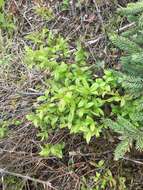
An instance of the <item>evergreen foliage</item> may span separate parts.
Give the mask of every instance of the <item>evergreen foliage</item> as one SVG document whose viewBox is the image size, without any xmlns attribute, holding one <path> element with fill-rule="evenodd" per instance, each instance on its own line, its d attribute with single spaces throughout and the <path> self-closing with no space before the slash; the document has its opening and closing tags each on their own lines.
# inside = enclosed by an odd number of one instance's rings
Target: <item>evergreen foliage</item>
<svg viewBox="0 0 143 190">
<path fill-rule="evenodd" d="M 136 147 L 138 150 L 142 150 L 143 148 L 143 131 L 137 126 L 133 125 L 129 120 L 122 118 L 124 117 L 119 116 L 117 120 L 115 122 L 111 120 L 106 120 L 106 124 L 114 131 L 118 133 L 122 136 L 122 140 L 116 148 L 115 153 L 115 159 L 117 160 L 123 157 L 126 152 L 129 151 L 129 150 L 132 145 L 134 141 L 136 145 Z"/>
<path fill-rule="evenodd" d="M 122 8 L 118 10 L 118 13 L 122 15 L 122 16 L 126 16 L 129 22 L 131 22 L 131 21 L 135 23 L 132 28 L 127 31 L 122 33 L 121 35 L 115 34 L 110 35 L 110 39 L 115 46 L 119 48 L 122 52 L 123 57 L 122 55 L 120 62 L 121 60 L 123 74 L 121 76 L 123 83 L 123 87 L 127 89 L 130 94 L 136 97 L 138 97 L 143 94 L 143 75 L 142 77 L 143 71 L 143 47 L 142 49 L 143 41 L 143 13 L 143 1 L 140 1 L 136 3 L 130 3 L 126 8 Z"/>
<path fill-rule="evenodd" d="M 126 93 L 129 97 L 130 100 L 121 108 L 115 106 L 112 110 L 114 114 L 118 115 L 116 122 L 111 120 L 106 120 L 106 124 L 114 131 L 121 135 L 121 144 L 120 142 L 115 151 L 115 159 L 122 158 L 127 151 L 129 151 L 130 147 L 135 143 L 136 148 L 139 150 L 143 150 L 143 129 L 142 125 L 143 117 L 143 97 L 142 99 L 143 91 L 143 23 L 143 0 L 136 3 L 131 3 L 125 8 L 118 9 L 118 13 L 127 18 L 128 22 L 134 22 L 133 28 L 127 29 L 129 30 L 120 34 L 113 34 L 109 36 L 111 41 L 115 46 L 121 50 L 122 54 L 120 61 L 121 65 L 122 63 L 122 68 L 121 72 L 116 72 L 119 77 L 119 81 L 121 81 Z"/>
</svg>

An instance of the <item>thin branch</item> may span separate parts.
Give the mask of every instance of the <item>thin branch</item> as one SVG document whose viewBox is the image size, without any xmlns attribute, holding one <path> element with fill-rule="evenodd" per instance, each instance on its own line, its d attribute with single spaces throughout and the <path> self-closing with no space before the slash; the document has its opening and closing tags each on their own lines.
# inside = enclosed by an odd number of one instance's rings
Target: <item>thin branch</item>
<svg viewBox="0 0 143 190">
<path fill-rule="evenodd" d="M 143 165 L 143 162 L 136 160 L 126 157 L 123 157 L 124 160 L 130 161 L 136 164 L 138 164 Z"/>
<path fill-rule="evenodd" d="M 45 95 L 45 93 L 39 92 L 16 92 L 20 95 L 25 96 L 41 96 Z"/>
<path fill-rule="evenodd" d="M 26 175 L 26 176 L 21 174 L 8 171 L 4 169 L 0 168 L 0 173 L 3 174 L 11 175 L 17 177 L 24 178 L 22 179 L 33 181 L 33 182 L 43 184 L 44 188 L 46 187 L 47 189 L 48 187 L 53 189 L 54 190 L 58 190 L 56 188 L 52 186 L 50 182 L 46 181 L 43 181 L 39 179 L 36 179 Z"/>
<path fill-rule="evenodd" d="M 106 35 L 105 37 L 105 34 L 101 34 L 100 36 L 99 34 L 99 37 L 95 39 L 87 41 L 86 43 L 85 41 L 85 46 L 87 47 L 89 45 L 93 45 L 99 42 L 100 40 L 105 39 Z M 135 24 L 134 22 L 131 23 L 126 25 L 122 27 L 115 31 L 116 32 L 120 33 L 127 30 L 127 29 L 132 27 L 136 25 Z M 69 53 L 72 53 L 76 51 L 76 49 L 74 48 L 70 50 Z"/>
<path fill-rule="evenodd" d="M 118 32 L 119 32 L 119 33 L 124 31 L 127 30 L 127 29 L 132 27 L 135 26 L 135 22 L 131 22 L 133 23 L 130 23 L 122 27 L 115 31 Z"/>
<path fill-rule="evenodd" d="M 93 45 L 100 41 L 100 40 L 105 38 L 105 35 L 101 34 L 98 38 L 91 40 L 90 40 L 86 42 L 85 41 L 85 46 L 89 45 Z"/>
<path fill-rule="evenodd" d="M 97 38 L 93 40 L 88 41 L 84 44 L 87 46 L 88 45 L 93 45 L 100 41 L 100 40 L 105 38 L 105 35 L 103 34 L 101 35 Z M 128 24 L 122 27 L 115 31 L 115 32 L 119 32 L 120 33 L 127 30 L 127 29 L 132 27 L 136 25 L 135 24 L 134 22 L 129 24 Z"/>
<path fill-rule="evenodd" d="M 102 11 L 100 11 L 98 6 L 96 2 L 96 0 L 93 0 L 93 1 L 95 5 L 97 14 L 103 28 L 104 28 L 104 22 L 100 13 Z"/>
</svg>

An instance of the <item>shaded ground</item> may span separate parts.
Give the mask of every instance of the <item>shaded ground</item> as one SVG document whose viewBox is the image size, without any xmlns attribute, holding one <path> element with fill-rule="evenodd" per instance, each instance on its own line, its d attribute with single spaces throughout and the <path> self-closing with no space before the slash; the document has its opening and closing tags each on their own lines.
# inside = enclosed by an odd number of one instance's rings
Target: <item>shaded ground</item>
<svg viewBox="0 0 143 190">
<path fill-rule="evenodd" d="M 76 1 L 72 1 L 66 9 L 62 11 L 61 1 L 46 1 L 43 3 L 39 0 L 32 1 L 24 0 L 15 1 L 11 0 L 7 4 L 5 12 L 13 15 L 15 24 L 17 27 L 12 38 L 12 45 L 8 45 L 9 41 L 5 31 L 2 32 L 3 39 L 3 44 L 10 56 L 10 64 L 1 66 L 0 73 L 0 120 L 17 119 L 21 121 L 20 125 L 16 126 L 14 122 L 9 124 L 9 135 L 0 141 L 0 167 L 6 170 L 9 177 L 13 174 L 8 171 L 14 174 L 21 174 L 18 179 L 22 179 L 23 189 L 43 189 L 43 185 L 37 185 L 31 181 L 36 179 L 50 182 L 51 188 L 45 187 L 44 189 L 68 190 L 72 189 L 79 190 L 83 177 L 94 176 L 97 170 L 95 163 L 102 159 L 105 160 L 105 168 L 110 168 L 116 180 L 120 176 L 126 177 L 126 185 L 129 190 L 143 190 L 143 177 L 142 154 L 135 152 L 122 160 L 117 162 L 113 161 L 113 151 L 118 141 L 117 136 L 113 137 L 110 133 L 98 139 L 94 139 L 88 146 L 80 136 L 69 136 L 68 132 L 64 130 L 52 137 L 53 142 L 59 142 L 64 139 L 68 143 L 64 153 L 64 158 L 61 160 L 54 158 L 43 159 L 38 154 L 41 144 L 36 135 L 37 130 L 31 124 L 25 120 L 25 115 L 32 110 L 32 106 L 38 95 L 43 92 L 46 87 L 43 80 L 47 73 L 39 73 L 33 70 L 31 72 L 23 63 L 22 58 L 22 54 L 25 44 L 29 44 L 29 41 L 25 39 L 26 35 L 34 31 L 38 31 L 42 27 L 47 27 L 61 34 L 69 39 L 71 50 L 74 49 L 76 41 L 80 39 L 90 53 L 89 63 L 93 64 L 99 59 L 104 59 L 107 66 L 115 66 L 119 56 L 116 51 L 114 54 L 108 49 L 109 45 L 106 38 L 105 32 L 113 28 L 116 24 L 112 18 L 115 11 L 120 5 L 126 5 L 129 1 L 121 0 L 123 1 L 97 1 L 83 0 L 80 6 L 76 6 Z M 54 13 L 54 17 L 48 21 L 35 14 L 35 6 L 46 6 L 52 8 Z M 0 169 L 1 175 L 1 189 L 11 190 L 15 189 L 15 185 L 5 186 L 3 180 L 7 180 L 5 173 Z M 34 90 L 37 84 L 39 85 L 39 90 Z M 24 179 L 29 179 L 26 183 Z M 24 176 L 30 176 L 31 179 Z"/>
</svg>

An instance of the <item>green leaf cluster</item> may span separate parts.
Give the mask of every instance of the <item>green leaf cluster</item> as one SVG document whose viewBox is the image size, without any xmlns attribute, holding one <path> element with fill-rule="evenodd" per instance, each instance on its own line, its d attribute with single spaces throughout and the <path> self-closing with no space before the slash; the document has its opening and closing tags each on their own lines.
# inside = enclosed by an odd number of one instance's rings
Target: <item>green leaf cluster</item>
<svg viewBox="0 0 143 190">
<path fill-rule="evenodd" d="M 0 139 L 6 137 L 7 135 L 9 123 L 10 122 L 5 120 L 6 121 L 1 120 L 3 121 L 0 121 Z"/>
<path fill-rule="evenodd" d="M 39 106 L 36 108 L 35 112 L 27 116 L 28 120 L 32 121 L 33 124 L 41 130 L 39 136 L 43 139 L 48 138 L 48 134 L 52 131 L 59 130 L 63 128 L 69 128 L 70 133 L 79 134 L 83 134 L 85 139 L 88 144 L 93 136 L 99 137 L 102 130 L 105 126 L 104 126 L 102 121 L 105 116 L 106 112 L 104 107 L 115 103 L 119 104 L 123 103 L 124 97 L 120 94 L 116 88 L 117 87 L 116 78 L 113 73 L 109 70 L 104 70 L 104 73 L 102 77 L 93 77 L 92 71 L 87 63 L 88 55 L 86 51 L 79 45 L 77 47 L 77 51 L 73 54 L 69 54 L 67 42 L 63 38 L 59 37 L 56 39 L 51 40 L 51 36 L 49 41 L 47 41 L 51 44 L 41 48 L 37 50 L 31 50 L 28 58 L 33 67 L 40 69 L 46 69 L 50 71 L 50 78 L 46 81 L 49 87 L 46 91 L 44 95 L 38 98 L 38 102 Z M 70 55 L 74 59 L 72 63 L 68 63 Z M 60 52 L 61 60 L 54 60 L 60 55 L 56 52 Z M 62 43 L 57 43 L 57 41 Z"/>
<path fill-rule="evenodd" d="M 115 179 L 110 169 L 106 168 L 106 166 L 104 162 L 104 160 L 100 160 L 97 164 L 95 164 L 96 169 L 96 173 L 95 176 L 87 177 L 88 178 L 83 178 L 83 183 L 81 185 L 81 190 L 103 190 L 107 189 L 118 190 L 116 189 L 122 190 L 126 190 L 125 179 L 124 177 L 120 177 L 117 179 Z"/>
<path fill-rule="evenodd" d="M 55 67 L 59 64 L 57 63 L 61 63 L 61 60 L 65 60 L 69 55 L 68 50 L 69 52 L 69 49 L 67 41 L 62 37 L 57 35 L 56 38 L 54 34 L 54 33 L 45 28 L 39 32 L 35 32 L 30 34 L 25 37 L 26 39 L 32 42 L 35 47 L 33 50 L 30 46 L 25 47 L 26 50 L 25 55 L 25 61 L 27 65 L 29 65 L 30 68 L 35 68 L 43 70 L 50 69 L 50 70 L 55 69 Z"/>
<path fill-rule="evenodd" d="M 10 34 L 15 28 L 15 24 L 14 26 L 13 20 L 11 16 L 7 14 L 5 14 L 4 9 L 5 4 L 5 0 L 0 0 L 0 29 L 8 31 Z"/>
<path fill-rule="evenodd" d="M 41 16 L 44 20 L 49 21 L 54 18 L 54 13 L 52 9 L 53 8 L 41 6 L 39 6 L 35 8 L 35 11 L 37 15 Z"/>
<path fill-rule="evenodd" d="M 44 157 L 54 156 L 58 158 L 62 158 L 63 156 L 63 152 L 62 152 L 64 148 L 64 143 L 59 144 L 61 143 L 57 144 L 54 145 L 52 144 L 47 144 L 43 147 L 41 147 L 41 150 L 39 154 Z"/>
</svg>

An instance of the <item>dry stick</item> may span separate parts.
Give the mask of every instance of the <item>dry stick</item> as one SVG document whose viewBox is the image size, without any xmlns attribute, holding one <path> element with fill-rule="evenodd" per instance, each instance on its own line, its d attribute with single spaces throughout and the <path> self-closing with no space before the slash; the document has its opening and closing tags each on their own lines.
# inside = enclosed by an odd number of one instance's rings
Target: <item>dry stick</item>
<svg viewBox="0 0 143 190">
<path fill-rule="evenodd" d="M 131 27 L 135 26 L 135 22 L 133 22 L 131 23 L 126 25 L 122 27 L 115 31 L 118 32 L 119 32 L 119 33 L 124 31 Z"/>
<path fill-rule="evenodd" d="M 90 40 L 86 42 L 85 43 L 86 48 L 88 45 L 93 45 L 100 41 L 100 40 L 105 38 L 105 36 L 106 35 L 102 34 L 97 38 L 92 40 Z M 119 33 L 124 31 L 127 30 L 127 29 L 132 27 L 135 26 L 135 22 L 133 22 L 131 23 L 126 25 L 122 27 L 115 31 L 115 32 L 119 32 Z M 69 53 L 75 52 L 76 51 L 75 47 L 74 49 L 70 50 Z"/>
<path fill-rule="evenodd" d="M 46 94 L 43 92 L 44 93 L 40 92 L 17 92 L 17 94 L 24 96 L 42 96 Z"/>
<path fill-rule="evenodd" d="M 22 179 L 33 181 L 33 182 L 43 184 L 44 188 L 47 187 L 48 189 L 48 187 L 53 189 L 54 190 L 58 190 L 56 188 L 52 186 L 50 182 L 46 181 L 48 182 L 44 181 L 41 181 L 43 180 L 33 178 L 29 176 L 25 176 L 21 174 L 8 171 L 4 169 L 0 168 L 0 173 L 3 174 L 11 175 L 17 177 L 24 178 Z"/>
<path fill-rule="evenodd" d="M 136 164 L 138 164 L 143 165 L 143 162 L 136 160 L 126 157 L 123 157 L 124 160 L 130 161 Z"/>
<path fill-rule="evenodd" d="M 97 14 L 103 28 L 104 28 L 104 23 L 102 17 L 100 13 L 100 10 L 96 2 L 96 0 L 93 0 L 94 3 L 96 8 Z"/>
<path fill-rule="evenodd" d="M 100 40 L 105 38 L 105 35 L 104 34 L 100 35 L 97 39 L 91 40 L 86 42 L 85 45 L 93 45 L 99 41 Z M 135 26 L 135 22 L 134 22 L 132 23 L 131 23 L 122 27 L 115 31 L 115 32 L 119 32 L 119 33 L 124 31 L 131 27 Z"/>
</svg>

